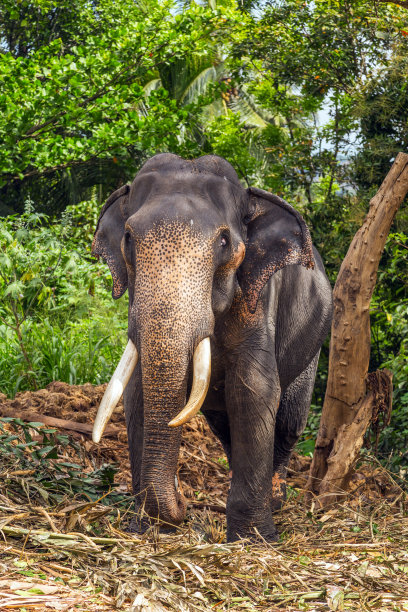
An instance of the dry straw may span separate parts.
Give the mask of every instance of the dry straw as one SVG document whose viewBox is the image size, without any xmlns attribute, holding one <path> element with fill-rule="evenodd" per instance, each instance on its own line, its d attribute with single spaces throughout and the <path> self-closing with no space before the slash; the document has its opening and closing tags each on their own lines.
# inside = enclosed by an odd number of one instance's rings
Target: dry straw
<svg viewBox="0 0 408 612">
<path fill-rule="evenodd" d="M 200 417 L 186 432 L 179 473 L 189 504 L 188 521 L 173 535 L 159 534 L 155 524 L 142 537 L 123 531 L 131 513 L 122 502 L 106 506 L 106 499 L 88 501 L 78 494 L 45 500 L 38 491 L 35 470 L 19 469 L 14 457 L 2 458 L 0 478 L 3 483 L 0 498 L 0 610 L 70 610 L 189 611 L 258 610 L 273 611 L 355 610 L 408 611 L 408 524 L 406 495 L 383 469 L 374 463 L 360 467 L 353 481 L 354 490 L 345 501 L 322 514 L 304 504 L 302 490 L 307 474 L 307 461 L 298 458 L 292 462 L 291 497 L 275 518 L 282 538 L 278 544 L 266 544 L 260 537 L 257 542 L 225 544 L 225 498 L 229 472 L 223 465 L 222 453 Z M 82 438 L 82 446 L 88 449 L 82 453 L 83 470 L 88 473 L 109 454 L 112 444 L 106 439 L 99 450 Z M 70 446 L 58 447 L 58 462 L 70 460 Z M 218 508 L 219 512 L 209 511 L 208 506 Z M 117 450 L 121 443 L 115 439 L 114 445 Z"/>
</svg>

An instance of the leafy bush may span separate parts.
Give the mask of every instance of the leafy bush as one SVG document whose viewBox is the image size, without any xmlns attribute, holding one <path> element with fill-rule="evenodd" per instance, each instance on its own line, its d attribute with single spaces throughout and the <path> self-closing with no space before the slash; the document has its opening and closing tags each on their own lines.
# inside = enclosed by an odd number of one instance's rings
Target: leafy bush
<svg viewBox="0 0 408 612">
<path fill-rule="evenodd" d="M 44 501 L 53 506 L 59 503 L 66 496 L 75 496 L 77 500 L 96 501 L 103 496 L 106 503 L 115 504 L 126 501 L 126 495 L 114 491 L 114 476 L 117 470 L 117 466 L 104 464 L 98 469 L 84 473 L 84 462 L 81 456 L 82 449 L 76 442 L 67 436 L 59 433 L 54 429 L 45 427 L 40 423 L 33 422 L 25 423 L 19 419 L 4 418 L 0 420 L 0 461 L 4 469 L 3 491 L 16 503 L 28 501 Z"/>
<path fill-rule="evenodd" d="M 111 279 L 106 266 L 91 259 L 90 252 L 90 239 L 99 209 L 95 202 L 83 204 L 68 210 L 60 222 L 52 222 L 47 216 L 35 213 L 31 201 L 27 201 L 24 214 L 0 219 L 0 390 L 12 396 L 19 390 L 43 387 L 54 379 L 74 384 L 89 382 L 98 384 L 109 379 L 113 364 L 119 359 L 122 345 L 126 340 L 126 300 L 116 303 L 110 298 Z"/>
<path fill-rule="evenodd" d="M 371 317 L 372 329 L 372 347 L 370 369 L 387 368 L 393 372 L 393 406 L 391 422 L 381 436 L 378 450 L 381 460 L 397 471 L 406 469 L 408 462 L 408 342 L 408 292 L 407 271 L 408 249 L 408 234 L 400 231 L 390 233 L 387 242 L 378 276 L 377 286 L 372 303 Z"/>
</svg>

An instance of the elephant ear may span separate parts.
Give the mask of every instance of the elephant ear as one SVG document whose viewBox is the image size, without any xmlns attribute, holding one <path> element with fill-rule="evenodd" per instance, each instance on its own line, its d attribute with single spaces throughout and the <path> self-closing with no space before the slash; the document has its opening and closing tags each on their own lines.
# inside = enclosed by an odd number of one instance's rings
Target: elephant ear
<svg viewBox="0 0 408 612">
<path fill-rule="evenodd" d="M 128 285 L 126 264 L 121 251 L 121 243 L 124 232 L 125 224 L 128 217 L 128 204 L 130 185 L 124 185 L 110 195 L 102 209 L 99 217 L 92 245 L 92 254 L 98 258 L 102 257 L 108 264 L 113 279 L 112 297 L 116 299 L 120 298 L 126 290 Z"/>
<path fill-rule="evenodd" d="M 314 268 L 314 261 L 310 233 L 303 218 L 293 207 L 277 196 L 256 188 L 248 188 L 251 212 L 247 227 L 247 235 L 246 254 L 244 260 L 239 269 L 239 282 L 242 289 L 244 298 L 251 313 L 255 312 L 260 294 L 263 288 L 272 275 L 287 265 L 299 264 L 309 268 Z"/>
</svg>

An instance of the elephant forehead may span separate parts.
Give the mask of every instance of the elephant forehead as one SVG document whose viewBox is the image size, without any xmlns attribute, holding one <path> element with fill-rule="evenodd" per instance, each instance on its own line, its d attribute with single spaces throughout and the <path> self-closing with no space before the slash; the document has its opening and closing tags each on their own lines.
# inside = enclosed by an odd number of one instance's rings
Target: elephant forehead
<svg viewBox="0 0 408 612">
<path fill-rule="evenodd" d="M 154 226 L 142 236 L 136 239 L 136 281 L 135 286 L 136 306 L 147 353 L 152 354 L 155 345 L 161 346 L 161 361 L 165 352 L 166 338 L 189 338 L 185 332 L 195 327 L 197 321 L 207 321 L 210 315 L 211 293 L 211 280 L 213 273 L 213 238 L 206 237 L 187 222 L 174 220 L 170 222 L 162 222 Z M 185 347 L 180 344 L 179 349 L 181 353 L 185 353 Z M 171 352 L 174 348 L 174 344 L 167 349 Z"/>
<path fill-rule="evenodd" d="M 198 293 L 208 290 L 213 270 L 213 247 L 214 238 L 205 237 L 201 232 L 188 223 L 180 221 L 163 222 L 155 225 L 142 237 L 136 239 L 136 268 L 139 279 L 138 287 L 140 292 L 154 296 L 156 300 L 173 302 L 182 299 L 196 299 Z M 161 295 L 154 290 L 161 288 Z"/>
<path fill-rule="evenodd" d="M 164 261 L 168 263 L 172 261 L 187 260 L 194 264 L 200 261 L 208 261 L 212 262 L 212 247 L 214 240 L 214 236 L 205 236 L 201 230 L 194 226 L 194 220 L 184 221 L 172 220 L 168 221 L 164 220 L 154 223 L 150 229 L 141 236 L 136 236 L 136 255 L 138 260 L 143 262 L 146 267 L 150 262 L 156 265 L 158 261 Z"/>
</svg>

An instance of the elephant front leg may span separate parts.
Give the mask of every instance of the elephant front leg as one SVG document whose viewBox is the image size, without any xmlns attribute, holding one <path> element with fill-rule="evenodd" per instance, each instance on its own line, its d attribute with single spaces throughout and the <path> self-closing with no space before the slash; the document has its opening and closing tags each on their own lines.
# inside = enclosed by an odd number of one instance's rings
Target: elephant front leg
<svg viewBox="0 0 408 612">
<path fill-rule="evenodd" d="M 277 376 L 271 375 L 274 359 L 272 355 L 264 354 L 262 360 L 254 360 L 250 363 L 242 359 L 238 365 L 230 371 L 226 378 L 226 395 L 231 437 L 231 456 L 232 479 L 227 504 L 227 541 L 233 541 L 240 538 L 256 539 L 257 531 L 266 541 L 276 541 L 278 536 L 272 515 L 271 502 L 275 421 L 280 397 L 280 388 Z"/>
</svg>

